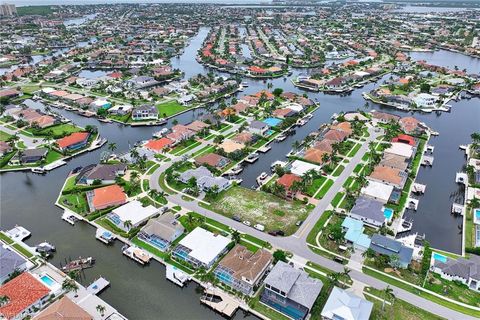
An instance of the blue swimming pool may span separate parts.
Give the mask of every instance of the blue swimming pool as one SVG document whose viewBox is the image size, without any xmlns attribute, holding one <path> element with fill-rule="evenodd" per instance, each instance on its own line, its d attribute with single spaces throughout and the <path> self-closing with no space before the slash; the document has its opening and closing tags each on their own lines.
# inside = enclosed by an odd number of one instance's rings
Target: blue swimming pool
<svg viewBox="0 0 480 320">
<path fill-rule="evenodd" d="M 438 261 L 445 263 L 447 262 L 447 257 L 444 256 L 438 253 L 434 252 L 433 254 L 433 258 Z"/>
<path fill-rule="evenodd" d="M 475 220 L 480 222 L 480 209 L 475 209 Z"/>
<path fill-rule="evenodd" d="M 282 120 L 275 118 L 268 118 L 264 120 L 262 121 L 271 127 L 274 127 L 282 123 Z"/>
<path fill-rule="evenodd" d="M 383 212 L 385 217 L 387 220 L 391 220 L 394 211 L 390 208 L 384 208 Z"/>
<path fill-rule="evenodd" d="M 50 276 L 46 275 L 45 275 L 40 278 L 42 282 L 48 286 L 48 287 L 52 287 L 55 283 L 55 282 Z"/>
</svg>

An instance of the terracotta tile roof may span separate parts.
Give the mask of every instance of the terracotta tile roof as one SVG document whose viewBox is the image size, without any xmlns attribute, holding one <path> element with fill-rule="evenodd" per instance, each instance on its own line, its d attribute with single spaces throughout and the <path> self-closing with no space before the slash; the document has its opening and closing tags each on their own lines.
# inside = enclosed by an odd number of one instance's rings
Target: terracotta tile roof
<svg viewBox="0 0 480 320">
<path fill-rule="evenodd" d="M 349 134 L 343 131 L 332 129 L 331 129 L 324 135 L 324 139 L 329 140 L 335 141 L 336 142 L 340 142 L 342 141 L 349 136 Z"/>
<path fill-rule="evenodd" d="M 324 154 L 328 154 L 328 152 L 317 150 L 319 149 L 314 148 L 310 148 L 305 152 L 304 159 L 308 161 L 320 164 L 323 164 L 322 157 Z"/>
<path fill-rule="evenodd" d="M 66 148 L 73 145 L 84 142 L 89 138 L 90 133 L 86 132 L 76 132 L 57 140 L 56 142 L 58 146 L 62 149 Z"/>
<path fill-rule="evenodd" d="M 232 136 L 232 140 L 244 144 L 252 142 L 254 138 L 253 134 L 247 131 L 239 133 L 233 137 Z"/>
<path fill-rule="evenodd" d="M 408 144 L 412 146 L 415 146 L 415 140 L 412 136 L 404 134 L 401 134 L 396 137 L 392 139 L 392 142 L 397 142 L 404 143 Z"/>
<path fill-rule="evenodd" d="M 110 206 L 122 204 L 126 202 L 126 196 L 123 190 L 123 188 L 115 184 L 113 185 L 107 186 L 99 188 L 93 190 L 93 196 L 92 203 L 95 209 L 105 208 Z"/>
<path fill-rule="evenodd" d="M 411 133 L 417 130 L 418 127 L 419 129 L 419 121 L 416 119 L 412 117 L 404 117 L 399 120 L 399 122 L 403 130 L 408 133 Z"/>
<path fill-rule="evenodd" d="M 403 186 L 403 183 L 405 179 L 405 175 L 404 177 L 405 172 L 399 169 L 380 165 L 377 165 L 374 169 L 370 176 L 371 178 L 399 186 Z"/>
<path fill-rule="evenodd" d="M 352 130 L 350 122 L 345 121 L 331 126 L 330 129 L 335 130 L 344 131 L 342 132 L 348 133 L 348 135 L 352 134 L 353 130 Z"/>
<path fill-rule="evenodd" d="M 297 181 L 299 182 L 302 181 L 302 178 L 294 174 L 290 173 L 287 173 L 277 180 L 277 183 L 285 187 L 286 190 L 289 190 L 294 182 Z"/>
<path fill-rule="evenodd" d="M 0 287 L 0 296 L 6 296 L 9 298 L 9 302 L 0 308 L 0 314 L 9 319 L 13 318 L 27 308 L 50 293 L 50 290 L 38 280 L 28 272 L 25 272 Z"/>
<path fill-rule="evenodd" d="M 312 147 L 314 148 L 325 153 L 332 153 L 333 151 L 332 144 L 333 146 L 334 141 L 330 140 L 322 140 L 318 142 Z"/>
<path fill-rule="evenodd" d="M 220 155 L 214 153 L 210 153 L 196 158 L 195 161 L 197 164 L 202 165 L 204 164 L 209 165 L 213 167 L 222 167 L 226 165 L 229 161 L 228 159 Z"/>
<path fill-rule="evenodd" d="M 54 303 L 33 318 L 33 320 L 59 320 L 63 319 L 80 320 L 91 320 L 94 318 L 83 309 L 68 298 L 65 296 Z"/>
<path fill-rule="evenodd" d="M 172 140 L 164 137 L 160 139 L 149 140 L 145 145 L 148 149 L 158 152 L 159 152 L 165 148 L 166 147 L 167 147 L 174 143 L 173 142 Z"/>
</svg>

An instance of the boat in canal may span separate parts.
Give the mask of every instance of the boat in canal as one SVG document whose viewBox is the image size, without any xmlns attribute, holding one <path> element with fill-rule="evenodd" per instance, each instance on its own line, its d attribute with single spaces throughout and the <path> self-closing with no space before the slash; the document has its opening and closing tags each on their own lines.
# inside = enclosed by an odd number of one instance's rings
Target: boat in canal
<svg viewBox="0 0 480 320">
<path fill-rule="evenodd" d="M 122 249 L 122 253 L 126 256 L 137 262 L 142 265 L 148 264 L 150 262 L 151 256 L 150 254 L 138 247 L 125 245 Z"/>
<path fill-rule="evenodd" d="M 76 271 L 80 271 L 89 268 L 93 267 L 95 263 L 95 259 L 93 257 L 89 257 L 85 258 L 80 257 L 79 259 L 73 260 L 69 262 L 64 266 L 61 267 L 61 270 L 65 272 Z"/>
<path fill-rule="evenodd" d="M 248 155 L 246 159 L 244 160 L 249 163 L 253 163 L 258 160 L 259 156 L 257 153 L 253 153 L 249 155 Z"/>
<path fill-rule="evenodd" d="M 42 253 L 46 255 L 47 256 L 49 256 L 55 252 L 56 252 L 56 247 L 48 242 L 47 243 L 46 241 L 39 244 L 35 247 L 35 251 L 42 254 Z"/>
<path fill-rule="evenodd" d="M 96 232 L 96 239 L 108 245 L 112 243 L 116 238 L 116 236 L 112 233 L 102 228 L 98 228 Z"/>
</svg>

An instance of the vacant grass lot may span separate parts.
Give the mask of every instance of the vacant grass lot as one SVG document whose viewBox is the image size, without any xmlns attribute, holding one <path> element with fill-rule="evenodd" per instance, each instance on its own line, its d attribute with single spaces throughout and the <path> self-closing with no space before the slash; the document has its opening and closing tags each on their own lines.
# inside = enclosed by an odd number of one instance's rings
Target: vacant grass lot
<svg viewBox="0 0 480 320">
<path fill-rule="evenodd" d="M 303 220 L 307 217 L 310 210 L 303 203 L 295 201 L 287 201 L 265 192 L 261 191 L 256 191 L 240 187 L 232 187 L 224 193 L 214 202 L 211 205 L 214 210 L 226 216 L 231 217 L 235 215 L 239 216 L 242 220 L 248 220 L 254 225 L 259 223 L 265 226 L 265 231 L 282 230 L 288 235 L 294 233 L 297 228 L 294 224 L 299 220 Z"/>
<path fill-rule="evenodd" d="M 0 132 L 0 141 L 7 141 L 11 136 L 11 135 L 5 132 L 1 131 Z"/>
<path fill-rule="evenodd" d="M 175 100 L 164 103 L 158 104 L 157 103 L 156 107 L 161 117 L 168 117 L 174 115 L 187 109 L 187 108 L 183 106 Z"/>
</svg>

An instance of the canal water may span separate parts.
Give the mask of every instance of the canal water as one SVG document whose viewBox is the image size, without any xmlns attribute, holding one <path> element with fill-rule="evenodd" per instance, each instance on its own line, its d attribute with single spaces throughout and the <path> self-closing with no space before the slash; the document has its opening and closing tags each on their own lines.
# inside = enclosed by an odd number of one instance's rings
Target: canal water
<svg viewBox="0 0 480 320">
<path fill-rule="evenodd" d="M 92 255 L 97 259 L 97 265 L 92 269 L 85 271 L 83 283 L 88 284 L 101 275 L 111 281 L 112 286 L 100 296 L 131 319 L 221 319 L 219 315 L 200 305 L 194 284 L 182 290 L 165 280 L 164 267 L 155 262 L 143 268 L 121 255 L 119 242 L 109 248 L 94 239 L 95 230 L 90 226 L 79 222 L 74 228 L 60 220 L 61 210 L 55 207 L 54 203 L 69 171 L 77 167 L 98 162 L 102 149 L 72 159 L 65 165 L 43 176 L 26 173 L 7 173 L 0 175 L 0 228 L 4 230 L 20 224 L 32 232 L 32 236 L 27 242 L 31 245 L 46 241 L 56 244 L 58 252 L 51 262 L 58 266 L 66 259 Z M 433 247 L 459 253 L 461 240 L 457 227 L 462 221 L 450 215 L 450 206 L 458 189 L 454 182 L 455 172 L 461 169 L 465 161 L 457 145 L 468 142 L 470 133 L 479 129 L 480 118 L 479 99 L 452 102 L 452 113 L 414 115 L 440 133 L 440 137 L 432 138 L 431 144 L 435 146 L 435 163 L 432 169 L 420 169 L 418 181 L 427 185 L 427 192 L 420 200 L 419 210 L 415 213 L 410 213 L 414 220 L 414 230 L 426 235 Z M 360 93 L 373 89 L 376 85 L 372 83 L 345 96 L 308 93 L 309 97 L 320 102 L 320 107 L 309 122 L 296 130 L 296 134 L 279 143 L 273 143 L 271 152 L 261 155 L 255 164 L 247 166 L 240 176 L 244 180 L 243 185 L 250 188 L 259 174 L 268 170 L 272 161 L 284 159 L 294 141 L 300 141 L 324 123 L 328 122 L 334 113 L 362 108 L 365 103 Z M 129 146 L 137 141 L 149 138 L 160 127 L 142 127 L 132 128 L 117 124 L 106 124 L 65 111 L 58 111 L 82 126 L 93 124 L 97 126 L 101 135 L 118 146 L 118 152 L 127 151 Z M 208 28 L 202 28 L 179 58 L 172 58 L 173 67 L 183 70 L 188 77 L 208 71 L 195 60 L 196 53 L 208 32 Z M 253 93 L 266 88 L 268 84 L 301 94 L 306 93 L 294 87 L 288 79 L 280 78 L 271 81 L 246 80 L 250 85 L 241 95 Z M 187 123 L 197 118 L 205 110 L 199 109 L 175 117 L 181 123 Z M 293 70 L 293 78 L 305 70 Z M 384 109 L 404 116 L 408 113 Z M 238 312 L 235 319 L 244 317 L 243 312 Z M 370 104 L 369 108 L 382 109 L 381 107 Z M 470 58 L 462 56 L 467 66 Z M 172 126 L 171 119 L 166 127 Z M 446 56 L 444 63 L 450 62 Z"/>
</svg>

